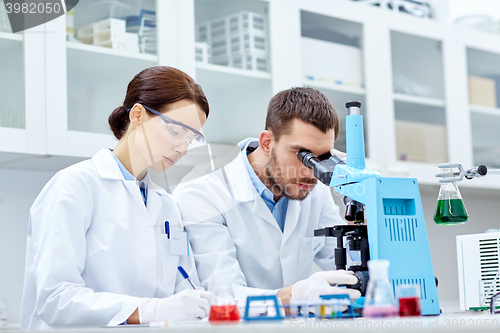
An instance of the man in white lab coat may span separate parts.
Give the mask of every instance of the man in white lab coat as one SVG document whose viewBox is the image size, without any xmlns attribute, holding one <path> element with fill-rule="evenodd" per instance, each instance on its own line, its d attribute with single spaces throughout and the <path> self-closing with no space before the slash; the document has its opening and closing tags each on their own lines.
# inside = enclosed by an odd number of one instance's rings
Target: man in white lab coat
<svg viewBox="0 0 500 333">
<path fill-rule="evenodd" d="M 314 237 L 314 229 L 346 223 L 339 217 L 339 208 L 335 205 L 329 188 L 316 180 L 311 169 L 306 168 L 298 159 L 297 154 L 301 149 L 309 150 L 317 156 L 330 154 L 339 131 L 339 120 L 335 109 L 325 95 L 315 89 L 298 87 L 283 91 L 272 98 L 269 105 L 265 129 L 256 140 L 249 138 L 239 143 L 241 153 L 225 167 L 198 179 L 179 185 L 174 191 L 191 243 L 201 284 L 208 290 L 217 292 L 219 286 L 231 284 L 237 300 L 242 301 L 249 295 L 277 294 L 283 303 L 287 304 L 291 298 L 302 299 L 316 299 L 320 294 L 349 293 L 353 299 L 361 296 L 357 290 L 332 287 L 333 283 L 354 284 L 358 281 L 351 272 L 335 271 L 334 250 L 336 243 L 334 238 Z M 324 270 L 309 277 L 313 261 Z"/>
</svg>

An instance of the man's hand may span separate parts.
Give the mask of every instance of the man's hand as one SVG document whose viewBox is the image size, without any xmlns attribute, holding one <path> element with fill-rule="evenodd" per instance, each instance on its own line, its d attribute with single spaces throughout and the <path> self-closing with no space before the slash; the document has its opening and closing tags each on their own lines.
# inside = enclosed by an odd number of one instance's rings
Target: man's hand
<svg viewBox="0 0 500 333">
<path fill-rule="evenodd" d="M 338 156 L 344 160 L 346 160 L 347 156 L 346 153 L 345 153 L 333 148 L 333 149 L 330 150 L 330 154 L 333 156 Z"/>
<path fill-rule="evenodd" d="M 315 273 L 308 278 L 300 281 L 294 284 L 292 289 L 291 296 L 293 299 L 306 300 L 316 300 L 320 295 L 341 294 L 348 294 L 351 299 L 358 299 L 361 295 L 359 290 L 347 288 L 341 288 L 331 285 L 342 284 L 348 284 L 353 285 L 357 283 L 358 279 L 354 276 L 354 272 L 350 271 L 338 270 L 336 271 L 323 271 Z"/>
</svg>

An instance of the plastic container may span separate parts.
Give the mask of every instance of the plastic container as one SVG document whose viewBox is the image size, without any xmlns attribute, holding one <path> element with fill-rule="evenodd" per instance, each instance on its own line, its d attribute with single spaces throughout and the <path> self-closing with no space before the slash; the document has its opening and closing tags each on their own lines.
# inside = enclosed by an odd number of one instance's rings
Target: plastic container
<svg viewBox="0 0 500 333">
<path fill-rule="evenodd" d="M 265 15 L 244 11 L 238 13 L 196 25 L 196 40 L 201 43 L 206 42 L 209 46 L 209 53 L 210 61 L 215 64 L 251 70 L 269 71 L 268 50 L 267 23 Z"/>
</svg>

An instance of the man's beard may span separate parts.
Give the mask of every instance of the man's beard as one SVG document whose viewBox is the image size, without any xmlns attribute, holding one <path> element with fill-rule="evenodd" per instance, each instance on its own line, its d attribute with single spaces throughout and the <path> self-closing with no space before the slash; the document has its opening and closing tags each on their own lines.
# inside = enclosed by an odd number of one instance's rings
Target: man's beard
<svg viewBox="0 0 500 333">
<path fill-rule="evenodd" d="M 312 190 L 314 187 L 309 190 L 304 190 L 300 189 L 295 185 L 298 183 L 313 184 L 314 186 L 317 182 L 317 178 L 287 178 L 283 176 L 278 176 L 277 173 L 278 173 L 276 169 L 280 168 L 284 169 L 284 167 L 278 164 L 276 156 L 274 153 L 274 149 L 272 149 L 270 153 L 270 157 L 268 162 L 265 168 L 265 174 L 271 186 L 271 191 L 274 193 L 279 193 L 283 196 L 292 200 L 304 200 Z"/>
</svg>

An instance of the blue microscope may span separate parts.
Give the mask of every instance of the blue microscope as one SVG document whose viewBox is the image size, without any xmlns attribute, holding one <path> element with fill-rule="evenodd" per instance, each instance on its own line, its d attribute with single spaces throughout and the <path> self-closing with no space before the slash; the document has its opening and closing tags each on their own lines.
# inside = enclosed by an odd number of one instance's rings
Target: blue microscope
<svg viewBox="0 0 500 333">
<path fill-rule="evenodd" d="M 316 178 L 344 196 L 346 207 L 346 220 L 353 221 L 353 225 L 341 225 L 315 230 L 315 236 L 336 237 L 335 262 L 337 269 L 346 269 L 347 255 L 344 245 L 344 236 L 350 252 L 359 252 L 360 260 L 347 268 L 354 271 L 359 281 L 357 288 L 362 290 L 366 287 L 368 276 L 367 261 L 371 259 L 386 259 L 390 261 L 389 276 L 394 292 L 399 284 L 419 284 L 421 288 L 421 315 L 440 315 L 440 310 L 437 292 L 437 281 L 434 274 L 417 179 L 383 177 L 376 170 L 366 167 L 362 118 L 360 114 L 361 102 L 354 101 L 346 103 L 348 114 L 346 118 L 346 144 L 347 162 L 336 156 L 321 160 L 309 151 L 299 151 L 298 157 L 306 167 L 313 169 Z"/>
</svg>

